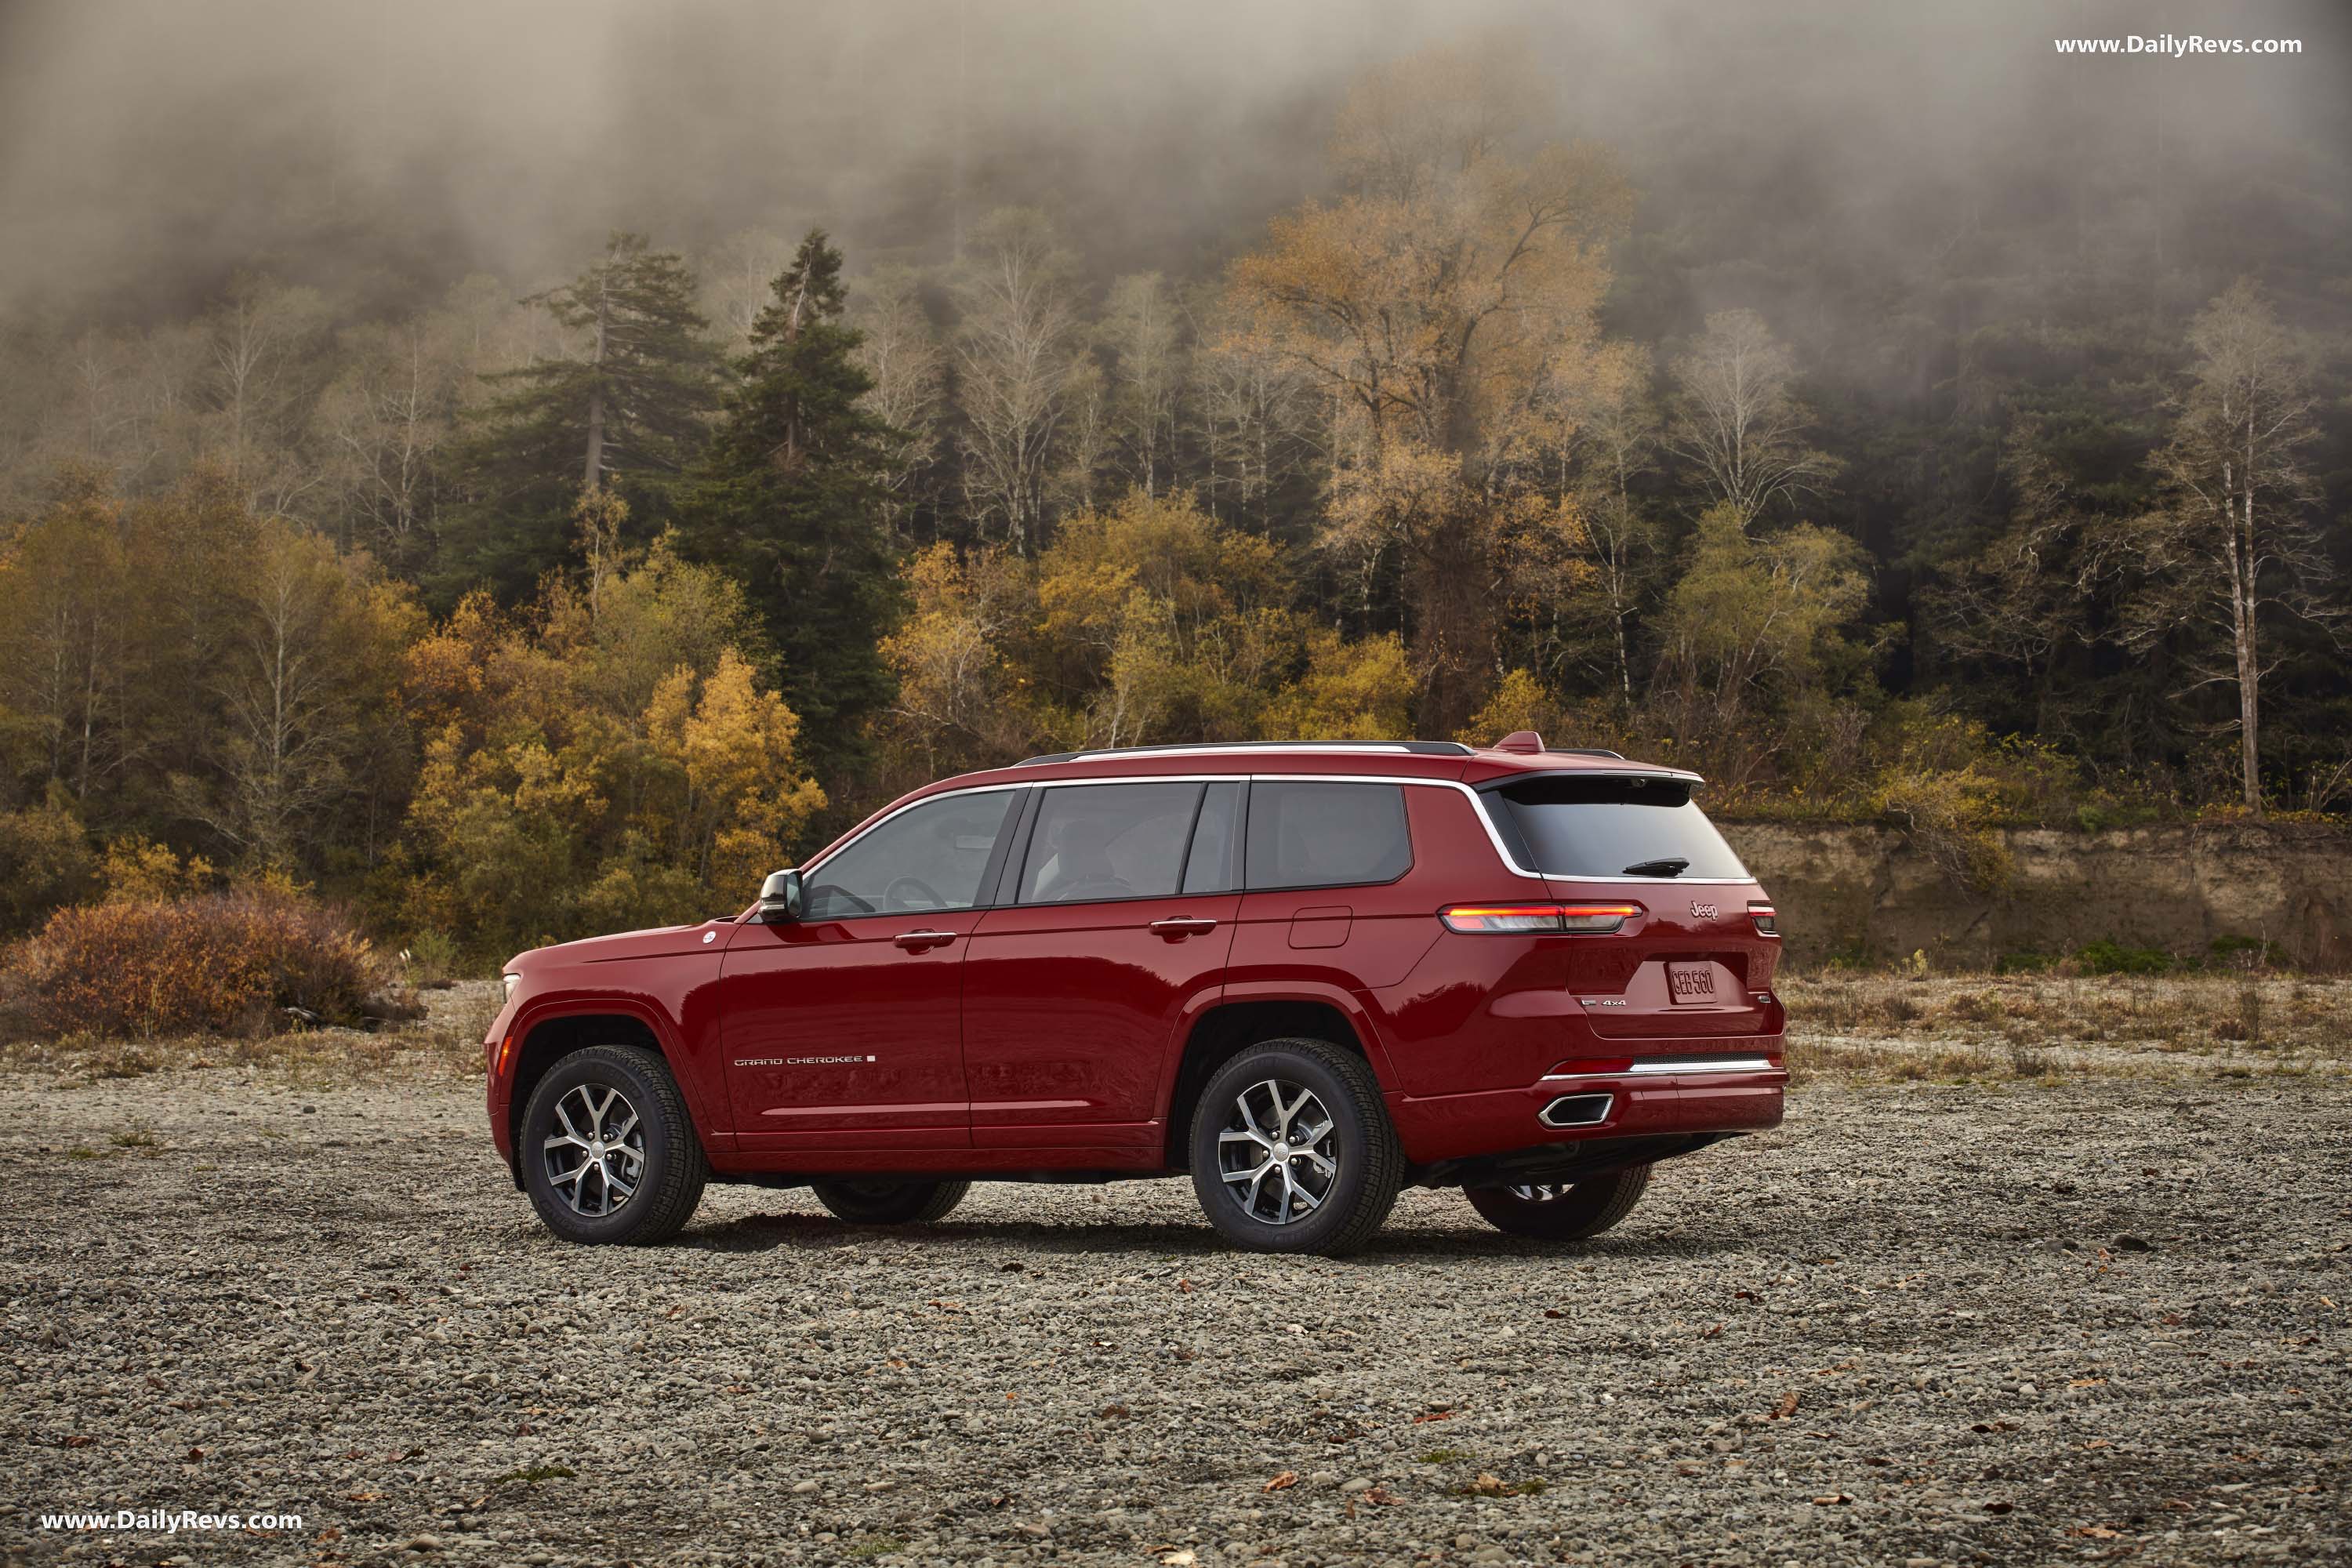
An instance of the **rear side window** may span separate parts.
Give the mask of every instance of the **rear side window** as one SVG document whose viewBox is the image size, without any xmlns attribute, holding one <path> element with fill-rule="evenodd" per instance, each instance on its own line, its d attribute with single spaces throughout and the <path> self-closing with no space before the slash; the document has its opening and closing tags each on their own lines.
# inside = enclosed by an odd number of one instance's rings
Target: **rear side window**
<svg viewBox="0 0 2352 1568">
<path fill-rule="evenodd" d="M 1179 889 L 1190 839 L 1204 787 L 1199 782 L 1055 787 L 1044 792 L 1019 884 L 1018 900 L 1023 903 L 1079 902 L 1171 895 Z"/>
<path fill-rule="evenodd" d="M 1412 867 L 1412 854 L 1402 785 L 1259 779 L 1250 788 L 1246 841 L 1246 886 L 1252 889 L 1391 882 Z"/>
<path fill-rule="evenodd" d="M 1748 874 L 1722 836 L 1694 802 L 1689 783 L 1670 779 L 1560 774 L 1524 780 L 1484 792 L 1484 801 L 1521 864 L 1548 875 L 1584 878 L 1641 877 L 1744 879 Z"/>
</svg>

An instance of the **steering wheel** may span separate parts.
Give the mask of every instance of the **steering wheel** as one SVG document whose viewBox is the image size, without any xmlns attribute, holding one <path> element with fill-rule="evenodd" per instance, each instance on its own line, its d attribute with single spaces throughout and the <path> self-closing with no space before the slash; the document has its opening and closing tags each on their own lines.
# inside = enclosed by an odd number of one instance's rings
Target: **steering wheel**
<svg viewBox="0 0 2352 1568">
<path fill-rule="evenodd" d="M 884 904 L 894 909 L 905 909 L 918 907 L 908 904 L 900 896 L 901 888 L 909 888 L 918 891 L 928 902 L 928 907 L 934 909 L 945 909 L 948 901 L 927 883 L 913 876 L 901 876 L 895 879 L 886 887 L 883 896 Z"/>
</svg>

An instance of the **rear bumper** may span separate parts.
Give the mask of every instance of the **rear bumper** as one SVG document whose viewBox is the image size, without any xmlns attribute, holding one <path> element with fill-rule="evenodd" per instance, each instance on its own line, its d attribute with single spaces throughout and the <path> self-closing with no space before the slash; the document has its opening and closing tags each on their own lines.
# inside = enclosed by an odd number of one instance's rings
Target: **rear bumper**
<svg viewBox="0 0 2352 1568">
<path fill-rule="evenodd" d="M 1525 1088 L 1431 1097 L 1389 1096 L 1388 1105 L 1408 1160 L 1417 1165 L 1433 1165 L 1550 1143 L 1570 1143 L 1584 1140 L 1748 1131 L 1777 1126 L 1782 1120 L 1786 1075 L 1781 1038 L 1776 1036 L 1707 1042 L 1706 1052 L 1654 1053 L 1611 1059 L 1566 1062 Z"/>
</svg>

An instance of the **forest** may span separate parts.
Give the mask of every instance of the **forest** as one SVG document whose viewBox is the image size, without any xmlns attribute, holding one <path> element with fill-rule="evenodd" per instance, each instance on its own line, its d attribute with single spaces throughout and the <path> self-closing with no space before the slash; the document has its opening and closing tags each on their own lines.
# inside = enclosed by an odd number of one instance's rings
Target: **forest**
<svg viewBox="0 0 2352 1568">
<path fill-rule="evenodd" d="M 967 124 L 914 131 L 883 172 L 715 195 L 709 131 L 687 113 L 674 181 L 617 181 L 563 224 L 488 238 L 416 193 L 415 169 L 348 175 L 280 121 L 274 184 L 201 231 L 157 188 L 148 232 L 29 222 L 0 308 L 0 935 L 31 930 L 62 904 L 253 882 L 316 891 L 389 944 L 479 961 L 549 938 L 735 910 L 771 871 L 909 786 L 1042 751 L 1255 737 L 1494 738 L 1516 729 L 1697 768 L 1715 815 L 1891 822 L 1981 886 L 2003 875 L 1986 829 L 2194 817 L 2332 817 L 2352 806 L 2352 143 L 2340 95 L 2284 73 L 2151 95 L 2116 65 L 2033 60 L 1960 139 L 1939 104 L 1873 142 L 1887 89 L 1832 114 L 1800 71 L 1780 93 L 1728 85 L 1730 52 L 1685 64 L 1711 98 L 1656 107 L 1552 35 L 1448 26 L 1358 38 L 1191 133 L 1150 95 L 1080 163 L 1095 94 L 1032 122 L 964 85 Z M 829 158 L 854 129 L 794 123 L 764 156 Z M 907 37 L 798 42 L 845 69 Z M 19 221 L 55 195 L 18 177 L 0 213 Z M 2016 50 L 2050 50 L 2043 25 L 2015 10 Z M 938 59 L 898 79 L 891 104 L 920 99 Z M 1279 146 L 1221 179 L 1234 145 Z M 2316 10 L 2273 18 L 2327 42 Z"/>
</svg>

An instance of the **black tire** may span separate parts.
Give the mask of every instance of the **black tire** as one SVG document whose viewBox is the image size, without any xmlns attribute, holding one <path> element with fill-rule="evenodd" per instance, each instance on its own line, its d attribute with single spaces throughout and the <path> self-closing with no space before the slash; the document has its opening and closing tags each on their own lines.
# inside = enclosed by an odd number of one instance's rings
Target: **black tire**
<svg viewBox="0 0 2352 1568">
<path fill-rule="evenodd" d="M 525 1107 L 517 1151 L 526 1189 L 543 1224 L 564 1240 L 584 1244 L 650 1245 L 674 1237 L 698 1208 L 710 1170 L 675 1080 L 658 1053 L 636 1047 L 604 1045 L 583 1048 L 560 1059 L 536 1085 Z M 559 1118 L 601 1098 L 614 1090 L 640 1130 L 641 1147 L 616 1141 L 600 1162 L 579 1155 L 579 1176 L 561 1181 L 550 1157 L 570 1158 L 571 1148 L 548 1149 L 549 1140 L 569 1136 Z M 582 1211 L 588 1205 L 572 1195 L 597 1188 L 600 1178 L 588 1168 L 600 1163 L 616 1174 L 615 1183 L 604 1190 L 609 1201 L 635 1163 L 636 1179 L 631 1190 L 601 1214 Z M 610 1123 L 595 1130 L 598 1140 L 621 1122 L 618 1110 Z"/>
<path fill-rule="evenodd" d="M 1250 1047 L 1218 1069 L 1204 1086 L 1195 1110 L 1190 1139 L 1192 1177 L 1203 1214 L 1226 1240 L 1244 1250 L 1337 1256 L 1360 1248 L 1386 1220 L 1402 1183 L 1405 1163 L 1378 1084 L 1362 1058 L 1326 1041 L 1302 1037 L 1270 1040 Z M 1328 1119 L 1328 1135 L 1277 1160 L 1274 1149 L 1289 1150 L 1286 1130 L 1274 1145 L 1244 1128 L 1243 1095 L 1252 1095 L 1260 1105 L 1267 1084 L 1286 1084 L 1311 1093 Z M 1229 1181 L 1225 1152 L 1233 1148 L 1236 1162 L 1251 1160 L 1260 1145 L 1267 1150 L 1263 1176 Z M 1302 1216 L 1287 1206 L 1303 1187 L 1314 1202 Z M 1265 1187 L 1276 1173 L 1284 1176 L 1283 1185 L 1270 1197 Z M 1246 1140 L 1228 1142 L 1227 1131 L 1244 1132 Z M 1252 1110 L 1250 1119 L 1262 1122 L 1265 1112 Z M 1317 1123 L 1292 1130 L 1314 1132 Z"/>
<path fill-rule="evenodd" d="M 1480 1215 L 1497 1228 L 1511 1235 L 1550 1241 L 1567 1241 L 1589 1237 L 1611 1228 L 1631 1212 L 1648 1186 L 1652 1166 L 1640 1165 L 1558 1189 L 1538 1187 L 1528 1190 L 1536 1193 L 1556 1192 L 1558 1195 L 1532 1198 L 1509 1186 L 1465 1188 L 1465 1195 Z"/>
<path fill-rule="evenodd" d="M 845 1177 L 811 1183 L 817 1199 L 837 1217 L 856 1225 L 931 1224 L 942 1219 L 962 1201 L 973 1184 L 968 1181 L 916 1181 Z"/>
</svg>

